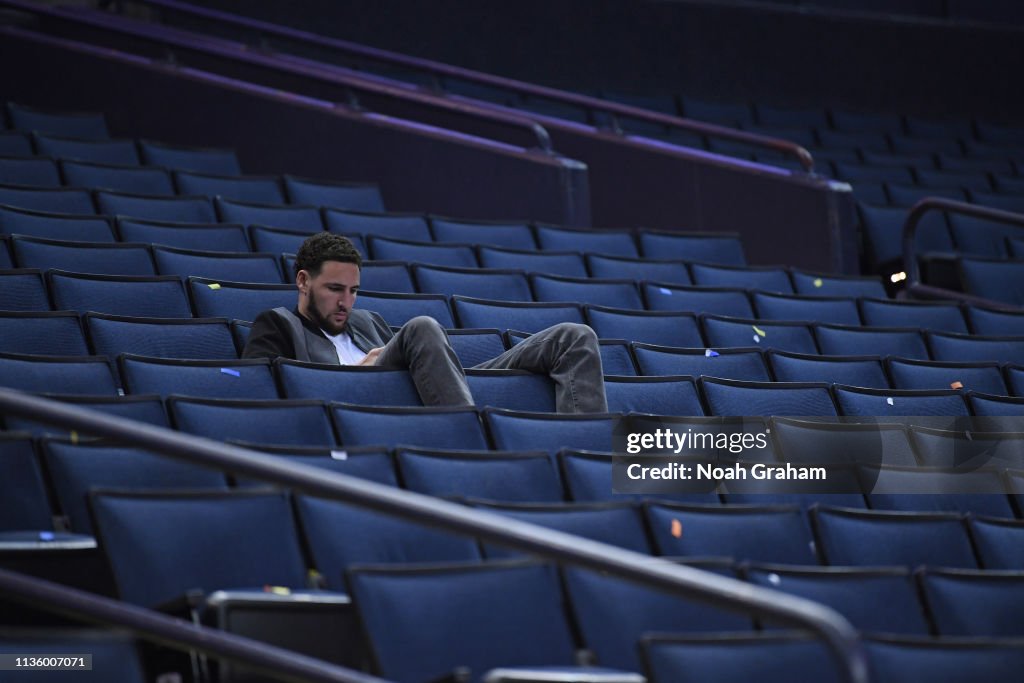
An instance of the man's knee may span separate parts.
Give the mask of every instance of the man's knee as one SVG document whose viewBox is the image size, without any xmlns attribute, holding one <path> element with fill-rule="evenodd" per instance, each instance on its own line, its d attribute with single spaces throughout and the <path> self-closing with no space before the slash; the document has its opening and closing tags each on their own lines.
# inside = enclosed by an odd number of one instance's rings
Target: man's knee
<svg viewBox="0 0 1024 683">
<path fill-rule="evenodd" d="M 599 345 L 597 335 L 593 329 L 587 325 L 579 323 L 571 323 L 567 322 L 558 324 L 552 327 L 558 338 L 562 339 L 572 345 L 577 344 L 581 344 L 594 347 L 596 349 Z"/>
<path fill-rule="evenodd" d="M 433 340 L 442 341 L 447 337 L 444 329 L 438 321 L 429 316 L 418 316 L 411 319 L 403 325 L 403 332 L 411 338 L 421 342 Z"/>
</svg>

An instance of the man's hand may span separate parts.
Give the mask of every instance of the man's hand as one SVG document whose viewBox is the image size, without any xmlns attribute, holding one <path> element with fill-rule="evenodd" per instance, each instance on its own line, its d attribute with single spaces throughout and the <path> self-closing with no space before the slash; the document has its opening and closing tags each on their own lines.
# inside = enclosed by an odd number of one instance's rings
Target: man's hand
<svg viewBox="0 0 1024 683">
<path fill-rule="evenodd" d="M 376 365 L 377 360 L 384 347 L 378 347 L 370 350 L 362 361 L 357 365 L 362 366 L 372 366 Z"/>
</svg>

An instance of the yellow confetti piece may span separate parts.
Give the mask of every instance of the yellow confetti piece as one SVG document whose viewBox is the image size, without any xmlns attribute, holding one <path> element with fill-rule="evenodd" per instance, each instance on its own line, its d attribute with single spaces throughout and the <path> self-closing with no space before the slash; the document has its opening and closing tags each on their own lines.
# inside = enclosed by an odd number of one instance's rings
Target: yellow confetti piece
<svg viewBox="0 0 1024 683">
<path fill-rule="evenodd" d="M 959 381 L 955 381 L 950 384 L 951 389 L 957 390 L 963 388 L 963 384 Z"/>
<path fill-rule="evenodd" d="M 219 290 L 221 287 L 221 285 L 217 283 L 212 283 L 207 285 L 212 290 Z"/>
<path fill-rule="evenodd" d="M 682 534 L 682 526 L 680 520 L 673 519 L 671 523 L 671 535 L 676 538 L 681 538 Z"/>
<path fill-rule="evenodd" d="M 753 331 L 758 335 L 762 337 L 766 337 L 766 332 L 756 326 L 752 326 Z"/>
<path fill-rule="evenodd" d="M 823 281 L 821 278 L 817 278 L 813 280 L 813 286 L 817 288 L 821 288 L 823 285 Z"/>
<path fill-rule="evenodd" d="M 267 585 L 269 586 L 264 586 L 264 592 L 268 592 L 277 595 L 290 595 L 291 593 L 290 589 L 286 587 L 280 586 L 271 586 Z"/>
<path fill-rule="evenodd" d="M 72 444 L 77 445 L 79 442 L 79 436 L 78 431 L 72 430 L 69 435 Z"/>
</svg>

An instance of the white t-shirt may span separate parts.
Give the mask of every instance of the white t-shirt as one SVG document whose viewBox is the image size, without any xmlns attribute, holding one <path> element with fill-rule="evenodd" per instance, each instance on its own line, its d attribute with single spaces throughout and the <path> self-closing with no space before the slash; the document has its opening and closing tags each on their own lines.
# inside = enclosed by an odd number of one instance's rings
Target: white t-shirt
<svg viewBox="0 0 1024 683">
<path fill-rule="evenodd" d="M 365 358 L 367 354 L 360 350 L 354 343 L 350 335 L 346 331 L 333 336 L 324 332 L 327 337 L 335 346 L 339 361 L 343 365 L 357 365 Z"/>
</svg>

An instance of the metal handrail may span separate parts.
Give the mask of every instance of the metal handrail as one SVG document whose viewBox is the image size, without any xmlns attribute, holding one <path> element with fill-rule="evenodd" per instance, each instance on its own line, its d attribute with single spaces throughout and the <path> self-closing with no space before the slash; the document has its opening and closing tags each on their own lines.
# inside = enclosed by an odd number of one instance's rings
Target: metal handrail
<svg viewBox="0 0 1024 683">
<path fill-rule="evenodd" d="M 119 23 L 111 21 L 111 15 L 98 13 L 84 7 L 40 5 L 30 0 L 0 0 L 0 5 L 27 12 L 80 23 L 105 30 L 142 37 L 176 47 L 200 51 L 241 62 L 298 74 L 351 87 L 354 80 L 358 88 L 387 96 L 406 98 L 427 106 L 450 111 L 473 118 L 497 122 L 521 129 L 536 139 L 537 147 L 548 154 L 555 154 L 547 130 L 535 120 L 523 114 L 497 111 L 465 102 L 457 102 L 409 89 L 401 88 L 371 80 L 356 74 L 345 77 L 337 72 L 325 73 L 323 69 L 301 60 L 282 60 L 247 49 L 244 44 L 217 38 L 215 43 L 209 37 L 178 30 L 169 31 L 165 28 L 118 17 Z"/>
<path fill-rule="evenodd" d="M 869 683 L 866 660 L 855 629 L 837 611 L 812 601 L 631 551 L 435 498 L 259 453 L 205 438 L 184 434 L 168 429 L 121 419 L 103 413 L 5 388 L 0 389 L 0 415 L 12 414 L 78 431 L 79 433 L 112 438 L 169 457 L 260 479 L 306 494 L 353 503 L 455 533 L 466 534 L 552 560 L 604 572 L 681 596 L 723 608 L 806 628 L 822 637 L 840 665 L 843 680 L 849 683 Z"/>
<path fill-rule="evenodd" d="M 800 145 L 789 141 L 644 109 L 633 106 L 481 72 L 435 61 L 406 55 L 225 12 L 199 7 L 175 0 L 120 0 L 119 5 L 131 3 L 167 9 L 240 26 L 265 34 L 274 35 L 333 49 L 384 63 L 410 68 L 436 76 L 452 77 L 484 85 L 578 106 L 587 111 L 597 111 L 623 117 L 627 117 L 765 148 L 795 157 L 807 173 L 814 173 L 814 160 L 809 151 Z"/>
<path fill-rule="evenodd" d="M 9 599 L 74 618 L 126 629 L 143 635 L 144 639 L 179 649 L 189 649 L 239 664 L 257 668 L 263 673 L 290 683 L 387 683 L 383 679 L 335 665 L 291 650 L 189 622 L 147 609 L 70 587 L 0 568 L 0 594 L 5 594 Z"/>
<path fill-rule="evenodd" d="M 966 302 L 999 307 L 1008 307 L 1005 303 L 994 302 L 987 299 L 924 284 L 921 280 L 920 266 L 916 257 L 916 231 L 921 220 L 929 211 L 941 211 L 960 214 L 1024 227 L 1024 215 L 938 197 L 927 197 L 918 201 L 911 209 L 904 223 L 902 235 L 902 250 L 904 270 L 907 276 L 908 289 L 926 295 L 930 298 L 955 298 Z"/>
</svg>

